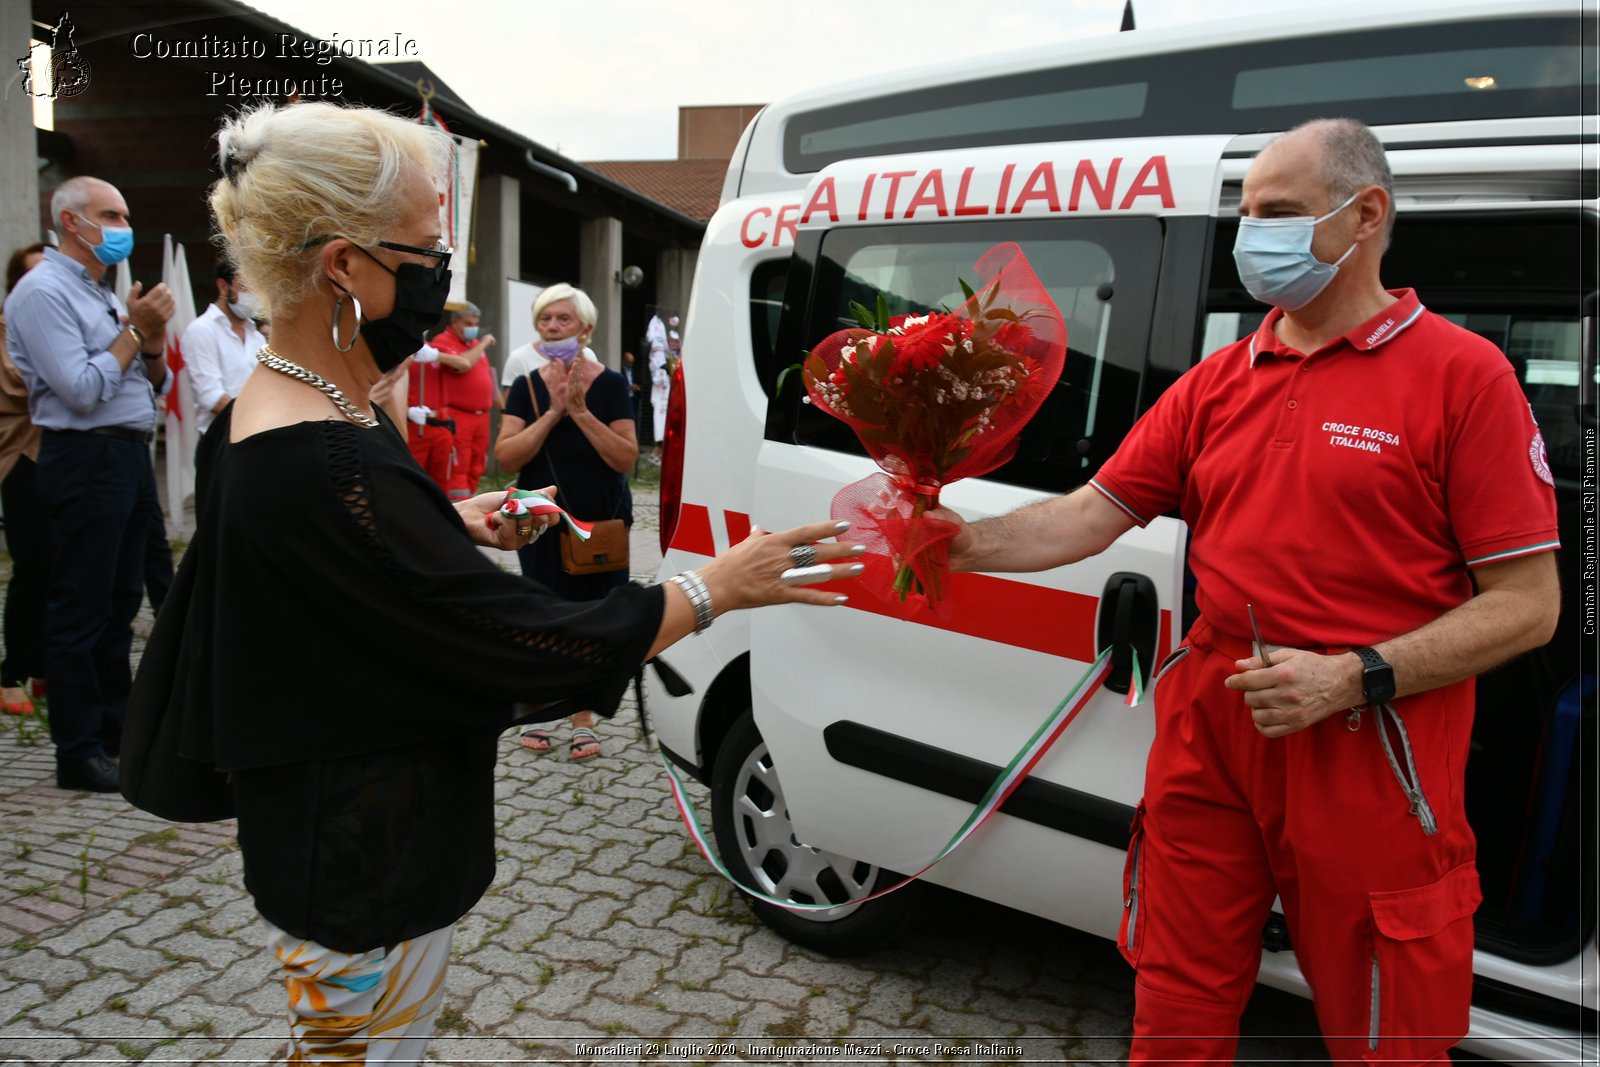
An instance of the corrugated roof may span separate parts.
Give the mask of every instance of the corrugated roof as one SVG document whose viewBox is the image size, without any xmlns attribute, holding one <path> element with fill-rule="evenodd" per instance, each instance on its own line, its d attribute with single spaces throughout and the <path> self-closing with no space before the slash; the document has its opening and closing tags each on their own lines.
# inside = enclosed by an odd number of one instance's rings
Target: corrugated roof
<svg viewBox="0 0 1600 1067">
<path fill-rule="evenodd" d="M 615 161 L 585 162 L 583 166 L 685 215 L 703 222 L 708 221 L 717 209 L 728 164 L 726 159 L 689 159 L 683 160 Z"/>
</svg>

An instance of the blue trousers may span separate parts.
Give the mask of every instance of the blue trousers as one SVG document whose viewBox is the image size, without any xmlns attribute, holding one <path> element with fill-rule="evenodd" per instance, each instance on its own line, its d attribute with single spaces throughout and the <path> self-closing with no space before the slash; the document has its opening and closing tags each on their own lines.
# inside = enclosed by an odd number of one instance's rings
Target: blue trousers
<svg viewBox="0 0 1600 1067">
<path fill-rule="evenodd" d="M 58 763 L 69 764 L 119 749 L 126 702 L 131 686 L 132 622 L 141 603 L 146 543 L 151 512 L 160 513 L 149 449 L 139 442 L 81 432 L 45 430 L 38 460 L 38 486 L 54 546 L 46 624 L 45 652 L 50 701 L 50 726 Z"/>
</svg>

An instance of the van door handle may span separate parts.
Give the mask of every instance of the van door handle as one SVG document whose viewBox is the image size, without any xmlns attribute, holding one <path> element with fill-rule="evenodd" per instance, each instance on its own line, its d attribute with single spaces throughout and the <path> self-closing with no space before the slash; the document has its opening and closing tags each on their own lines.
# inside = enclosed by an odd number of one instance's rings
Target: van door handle
<svg viewBox="0 0 1600 1067">
<path fill-rule="evenodd" d="M 1101 597 L 1097 627 L 1097 651 L 1111 648 L 1111 670 L 1104 684 L 1106 689 L 1126 694 L 1131 686 L 1133 654 L 1137 650 L 1141 671 L 1147 681 L 1153 670 L 1159 620 L 1159 601 L 1153 581 L 1145 575 L 1132 572 L 1116 572 L 1107 580 Z"/>
</svg>

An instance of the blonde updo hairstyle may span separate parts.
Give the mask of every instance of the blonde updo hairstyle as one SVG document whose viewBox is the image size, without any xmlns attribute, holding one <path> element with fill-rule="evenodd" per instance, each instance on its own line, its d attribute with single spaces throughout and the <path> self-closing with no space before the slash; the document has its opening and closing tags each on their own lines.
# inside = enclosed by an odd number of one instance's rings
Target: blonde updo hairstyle
<svg viewBox="0 0 1600 1067">
<path fill-rule="evenodd" d="M 550 305 L 564 300 L 570 302 L 582 325 L 579 337 L 580 342 L 586 344 L 591 337 L 597 321 L 597 310 L 592 300 L 584 291 L 566 283 L 558 283 L 542 290 L 533 304 L 532 319 L 536 327 L 540 315 Z"/>
<path fill-rule="evenodd" d="M 368 248 L 384 237 L 403 209 L 398 193 L 408 164 L 418 165 L 434 180 L 447 169 L 451 142 L 444 132 L 379 110 L 309 102 L 280 107 L 269 103 L 243 112 L 226 122 L 218 134 L 218 158 L 223 177 L 211 188 L 210 203 L 224 253 L 273 317 L 294 310 L 311 291 L 321 273 L 314 267 L 322 246 L 306 242 L 339 235 Z"/>
</svg>

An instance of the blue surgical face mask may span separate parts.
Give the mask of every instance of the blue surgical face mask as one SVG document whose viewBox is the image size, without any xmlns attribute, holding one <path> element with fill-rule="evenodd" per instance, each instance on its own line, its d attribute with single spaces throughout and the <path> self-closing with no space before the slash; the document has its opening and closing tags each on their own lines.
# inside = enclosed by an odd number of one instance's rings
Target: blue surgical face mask
<svg viewBox="0 0 1600 1067">
<path fill-rule="evenodd" d="M 1355 250 L 1355 243 L 1334 263 L 1325 263 L 1317 259 L 1311 250 L 1315 227 L 1348 207 L 1358 196 L 1359 192 L 1323 216 L 1263 219 L 1242 217 L 1236 239 L 1234 257 L 1240 278 L 1252 298 L 1287 311 L 1295 311 L 1314 300 L 1334 278 L 1340 265 Z"/>
<path fill-rule="evenodd" d="M 547 358 L 570 364 L 582 348 L 581 342 L 576 336 L 569 338 L 553 341 L 542 341 L 539 346 L 540 350 Z"/>
<path fill-rule="evenodd" d="M 479 326 L 462 327 L 461 333 L 464 340 L 469 341 L 473 341 L 477 339 L 479 335 L 481 327 Z"/>
<path fill-rule="evenodd" d="M 132 227 L 119 227 L 96 224 L 78 215 L 83 222 L 99 227 L 102 237 L 101 244 L 91 246 L 80 234 L 78 238 L 90 247 L 97 260 L 107 266 L 113 266 L 127 258 L 135 245 Z"/>
</svg>

